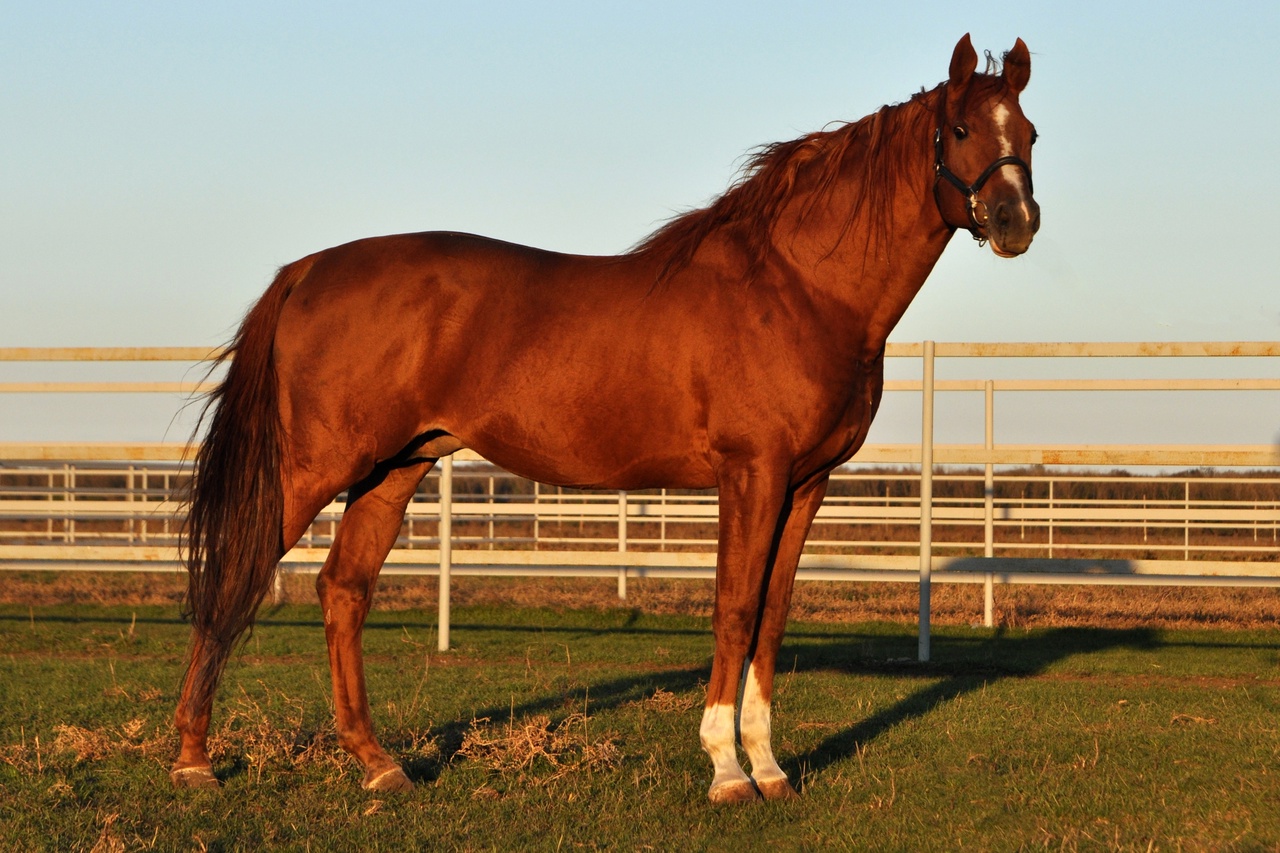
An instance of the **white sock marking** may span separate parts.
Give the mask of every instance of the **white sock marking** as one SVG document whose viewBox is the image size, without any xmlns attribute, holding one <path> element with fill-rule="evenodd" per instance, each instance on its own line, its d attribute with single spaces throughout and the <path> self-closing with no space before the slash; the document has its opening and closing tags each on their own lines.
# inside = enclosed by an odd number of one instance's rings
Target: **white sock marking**
<svg viewBox="0 0 1280 853">
<path fill-rule="evenodd" d="M 739 764 L 736 753 L 734 714 L 734 705 L 726 703 L 719 703 L 706 707 L 700 728 L 701 745 L 713 762 L 714 776 L 711 788 L 716 788 L 724 784 L 739 781 L 748 781 L 748 777 Z"/>
<path fill-rule="evenodd" d="M 757 783 L 771 781 L 787 777 L 775 761 L 771 746 L 771 705 L 763 698 L 754 663 L 747 669 L 739 726 L 742 743 L 751 765 L 751 774 Z"/>
</svg>

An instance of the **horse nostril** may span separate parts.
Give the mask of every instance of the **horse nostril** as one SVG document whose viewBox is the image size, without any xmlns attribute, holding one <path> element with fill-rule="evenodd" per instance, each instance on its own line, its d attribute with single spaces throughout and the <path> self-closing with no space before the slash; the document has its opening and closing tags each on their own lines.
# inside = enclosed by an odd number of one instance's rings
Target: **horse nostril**
<svg viewBox="0 0 1280 853">
<path fill-rule="evenodd" d="M 994 218 L 997 225 L 1001 230 L 1006 230 L 1011 223 L 1012 217 L 1006 204 L 999 204 L 996 209 Z"/>
</svg>

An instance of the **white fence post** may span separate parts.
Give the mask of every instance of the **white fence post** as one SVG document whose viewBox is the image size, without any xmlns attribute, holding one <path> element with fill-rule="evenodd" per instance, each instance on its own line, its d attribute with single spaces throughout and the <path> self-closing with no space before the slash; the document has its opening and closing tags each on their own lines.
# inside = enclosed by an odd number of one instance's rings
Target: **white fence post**
<svg viewBox="0 0 1280 853">
<path fill-rule="evenodd" d="M 919 623 L 918 658 L 920 662 L 928 662 L 930 658 L 931 625 L 930 621 L 932 540 L 933 458 L 934 355 L 935 347 L 934 341 L 925 341 L 923 345 L 923 375 L 920 503 Z"/>
<path fill-rule="evenodd" d="M 992 456 L 994 445 L 993 417 L 994 413 L 994 381 L 986 380 L 984 385 L 985 407 L 985 433 L 984 446 L 987 456 L 985 466 L 984 489 L 984 556 L 989 559 L 994 557 L 994 482 Z M 984 578 L 984 610 L 983 625 L 989 628 L 994 626 L 994 572 L 987 571 Z"/>
<path fill-rule="evenodd" d="M 439 481 L 439 494 L 440 516 L 438 532 L 439 538 L 439 561 L 438 626 L 438 650 L 443 652 L 450 649 L 450 580 L 452 556 L 451 551 L 452 487 L 453 461 L 452 456 L 446 456 L 441 462 Z"/>
<path fill-rule="evenodd" d="M 618 491 L 618 551 L 623 554 L 627 549 L 627 514 L 628 508 L 626 491 Z M 625 600 L 627 596 L 627 567 L 623 565 L 618 568 L 617 585 L 618 599 Z"/>
</svg>

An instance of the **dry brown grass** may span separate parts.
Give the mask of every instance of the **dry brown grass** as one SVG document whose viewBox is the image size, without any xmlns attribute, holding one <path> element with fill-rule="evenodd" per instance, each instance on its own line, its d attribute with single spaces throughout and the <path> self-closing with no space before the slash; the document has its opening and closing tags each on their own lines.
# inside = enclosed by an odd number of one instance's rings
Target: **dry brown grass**
<svg viewBox="0 0 1280 853">
<path fill-rule="evenodd" d="M 493 724 L 488 717 L 473 720 L 454 758 L 476 761 L 492 772 L 505 776 L 513 774 L 522 779 L 545 783 L 582 771 L 591 771 L 613 767 L 621 761 L 622 754 L 617 744 L 618 738 L 612 733 L 593 734 L 589 728 L 590 717 L 576 711 L 554 725 L 546 715 L 536 715 L 518 720 L 513 718 L 504 724 Z"/>
<path fill-rule="evenodd" d="M 278 690 L 267 690 L 261 699 L 250 696 L 242 687 L 240 694 L 223 703 L 218 714 L 222 722 L 209 735 L 209 750 L 214 762 L 240 762 L 251 781 L 261 781 L 263 773 L 312 766 L 321 767 L 329 778 L 337 778 L 354 767 L 354 761 L 338 748 L 331 708 L 321 708 L 310 714 L 304 703 Z M 98 762 L 113 758 L 148 759 L 166 766 L 174 751 L 173 733 L 166 721 L 157 723 L 137 718 L 120 725 L 92 728 L 61 724 L 54 727 L 55 738 L 51 744 L 42 744 L 38 737 L 22 737 L 18 743 L 0 746 L 0 761 L 25 774 L 39 774 L 89 762 Z M 393 726 L 386 734 L 406 760 L 440 760 L 438 741 L 430 734 L 430 722 L 419 722 L 410 730 Z"/>
<path fill-rule="evenodd" d="M 996 587 L 996 624 L 1009 627 L 1041 627 L 1062 626 L 1188 628 L 1196 627 L 1269 628 L 1280 624 L 1280 590 L 1176 587 L 1097 587 L 1042 585 Z M 630 579 L 626 601 L 619 601 L 613 579 L 454 577 L 452 589 L 453 605 L 544 607 L 556 609 L 606 609 L 622 607 L 645 613 L 711 616 L 715 589 L 709 581 Z M 95 573 L 5 573 L 0 589 L 0 604 L 39 606 L 63 604 L 136 605 L 176 605 L 183 599 L 184 576 L 165 574 Z M 862 621 L 912 622 L 917 618 L 917 588 L 911 583 L 809 583 L 797 584 L 791 618 L 798 620 L 854 623 Z M 935 583 L 932 594 L 933 620 L 940 625 L 970 625 L 982 620 L 982 592 L 979 585 Z M 435 580 L 390 576 L 380 581 L 374 607 L 384 610 L 432 609 L 437 605 Z M 315 602 L 313 575 L 291 575 L 284 578 L 285 600 L 302 603 Z"/>
<path fill-rule="evenodd" d="M 0 575 L 0 603 L 37 606 L 84 604 L 108 606 L 178 605 L 185 593 L 187 576 L 185 572 L 138 573 L 124 572 L 5 572 Z"/>
<path fill-rule="evenodd" d="M 698 696 L 693 693 L 677 694 L 659 687 L 650 696 L 638 701 L 632 703 L 644 710 L 659 713 L 678 713 L 690 710 L 696 707 L 701 707 L 704 703 L 705 696 Z"/>
<path fill-rule="evenodd" d="M 147 733 L 147 720 L 136 718 L 116 728 L 93 730 L 71 725 L 59 725 L 54 727 L 55 739 L 51 747 L 52 754 L 72 754 L 76 762 L 94 761 L 114 755 L 146 756 L 171 751 L 170 732 L 153 729 Z"/>
<path fill-rule="evenodd" d="M 42 744 L 38 736 L 28 737 L 23 733 L 18 743 L 0 746 L 0 761 L 24 773 L 37 774 L 45 772 L 46 768 L 69 763 L 73 765 L 98 761 L 115 756 L 166 759 L 172 751 L 172 733 L 168 727 L 150 724 L 144 718 L 135 718 L 123 724 L 96 729 L 64 724 L 54 726 L 54 741 Z"/>
</svg>

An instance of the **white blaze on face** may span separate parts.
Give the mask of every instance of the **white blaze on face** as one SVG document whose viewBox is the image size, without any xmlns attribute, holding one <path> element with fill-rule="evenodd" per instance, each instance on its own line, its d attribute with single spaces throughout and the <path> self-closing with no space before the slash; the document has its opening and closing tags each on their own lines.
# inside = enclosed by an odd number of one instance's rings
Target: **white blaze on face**
<svg viewBox="0 0 1280 853">
<path fill-rule="evenodd" d="M 1000 156 L 1009 156 L 1013 154 L 1013 149 L 1012 144 L 1007 135 L 1007 126 L 1010 113 L 1007 107 L 1003 104 L 998 104 L 993 113 L 993 117 L 997 127 L 998 136 L 1001 148 L 1000 152 Z"/>
<path fill-rule="evenodd" d="M 1014 155 L 1013 145 L 1008 136 L 1007 127 L 1011 114 L 1007 106 L 1002 103 L 996 106 L 993 112 L 993 119 L 996 125 L 1001 157 Z M 1024 180 L 1023 170 L 1015 167 L 1006 167 L 1000 171 L 1004 176 L 1015 187 L 1018 192 L 1022 214 L 1025 218 L 1030 219 L 1030 212 L 1027 204 L 1028 192 Z"/>
</svg>

